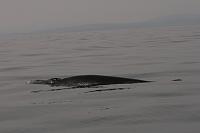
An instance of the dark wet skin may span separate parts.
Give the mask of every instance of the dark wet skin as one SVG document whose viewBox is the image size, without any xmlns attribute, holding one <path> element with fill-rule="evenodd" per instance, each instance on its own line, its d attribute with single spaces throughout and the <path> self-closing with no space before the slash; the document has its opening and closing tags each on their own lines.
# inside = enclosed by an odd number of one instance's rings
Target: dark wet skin
<svg viewBox="0 0 200 133">
<path fill-rule="evenodd" d="M 66 78 L 54 78 L 46 80 L 38 80 L 30 81 L 31 84 L 41 84 L 48 85 L 53 87 L 54 86 L 59 86 L 74 87 L 81 88 L 88 87 L 92 87 L 100 85 L 120 84 L 126 84 L 141 83 L 150 82 L 152 81 L 148 81 L 136 79 L 127 78 L 119 77 L 108 76 L 98 75 L 82 75 L 80 76 L 74 76 Z"/>
</svg>

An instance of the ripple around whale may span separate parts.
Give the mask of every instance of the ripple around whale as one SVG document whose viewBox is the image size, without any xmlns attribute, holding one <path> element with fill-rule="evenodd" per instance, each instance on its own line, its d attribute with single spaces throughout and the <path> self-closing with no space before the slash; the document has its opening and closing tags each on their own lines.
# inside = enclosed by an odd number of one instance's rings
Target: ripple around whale
<svg viewBox="0 0 200 133">
<path fill-rule="evenodd" d="M 119 77 L 110 76 L 96 75 L 82 75 L 78 76 L 74 76 L 66 78 L 53 78 L 45 80 L 35 80 L 28 82 L 31 84 L 39 84 L 48 85 L 52 87 L 57 86 L 64 86 L 77 88 L 81 88 L 92 87 L 100 85 L 120 84 L 126 84 L 141 83 L 150 82 L 152 81 L 148 81 L 136 79 L 127 78 Z"/>
</svg>

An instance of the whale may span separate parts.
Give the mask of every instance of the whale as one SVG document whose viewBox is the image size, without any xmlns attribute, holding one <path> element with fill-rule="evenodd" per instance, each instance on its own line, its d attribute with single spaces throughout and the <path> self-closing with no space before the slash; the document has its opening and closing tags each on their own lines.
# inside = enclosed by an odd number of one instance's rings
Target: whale
<svg viewBox="0 0 200 133">
<path fill-rule="evenodd" d="M 45 80 L 33 80 L 28 82 L 28 83 L 33 84 L 37 84 L 48 85 L 52 87 L 57 86 L 64 86 L 77 88 L 92 87 L 98 86 L 101 85 L 121 84 L 127 84 L 140 83 L 144 83 L 151 82 L 153 81 L 149 81 L 137 79 L 128 78 L 120 77 L 111 76 L 97 75 L 77 75 L 79 76 L 75 76 L 64 78 L 53 78 Z"/>
</svg>

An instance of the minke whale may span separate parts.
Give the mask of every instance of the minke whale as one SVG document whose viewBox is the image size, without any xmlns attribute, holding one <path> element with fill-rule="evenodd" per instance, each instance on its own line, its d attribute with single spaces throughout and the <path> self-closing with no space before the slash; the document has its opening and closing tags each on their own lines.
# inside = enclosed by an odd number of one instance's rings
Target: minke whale
<svg viewBox="0 0 200 133">
<path fill-rule="evenodd" d="M 153 81 L 148 81 L 136 79 L 129 78 L 117 77 L 112 76 L 96 75 L 78 75 L 80 76 L 75 76 L 64 78 L 53 78 L 45 80 L 33 80 L 28 82 L 31 84 L 39 84 L 48 85 L 52 87 L 57 86 L 63 86 L 76 88 L 80 88 L 93 87 L 101 85 L 121 84 L 125 84 L 142 83 L 151 82 Z"/>
</svg>

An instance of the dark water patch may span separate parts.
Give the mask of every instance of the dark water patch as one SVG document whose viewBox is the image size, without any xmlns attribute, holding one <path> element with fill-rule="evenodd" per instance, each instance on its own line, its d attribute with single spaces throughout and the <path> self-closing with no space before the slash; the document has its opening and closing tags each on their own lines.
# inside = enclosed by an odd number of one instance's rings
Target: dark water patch
<svg viewBox="0 0 200 133">
<path fill-rule="evenodd" d="M 42 90 L 37 90 L 31 91 L 31 93 L 35 93 L 46 92 L 51 92 L 64 90 L 75 89 L 73 88 L 52 88 L 54 89 Z"/>
<path fill-rule="evenodd" d="M 105 88 L 102 86 L 91 86 L 93 87 L 88 86 L 86 87 L 74 87 L 60 88 L 56 88 L 45 90 L 37 90 L 31 91 L 31 93 L 35 93 L 46 92 L 53 92 L 65 90 L 68 90 L 82 88 Z M 126 87 L 127 88 L 120 87 L 118 88 L 113 88 L 99 89 L 88 91 L 83 93 L 88 93 L 101 92 L 116 91 L 123 90 L 127 90 L 132 88 Z"/>
<path fill-rule="evenodd" d="M 30 91 L 33 93 L 48 92 L 53 92 L 65 90 L 68 90 L 82 88 L 99 88 L 103 86 L 93 86 L 87 85 L 89 86 L 80 86 L 72 87 L 58 88 L 54 88 L 46 90 L 38 90 Z"/>
<path fill-rule="evenodd" d="M 172 40 L 174 41 L 170 41 L 170 43 L 182 43 L 190 41 L 188 40 Z"/>
<path fill-rule="evenodd" d="M 39 56 L 50 55 L 47 53 L 34 53 L 30 54 L 21 54 L 20 56 L 30 57 L 34 57 Z"/>
<path fill-rule="evenodd" d="M 171 80 L 174 81 L 182 81 L 182 79 L 173 79 L 175 80 Z"/>
</svg>

